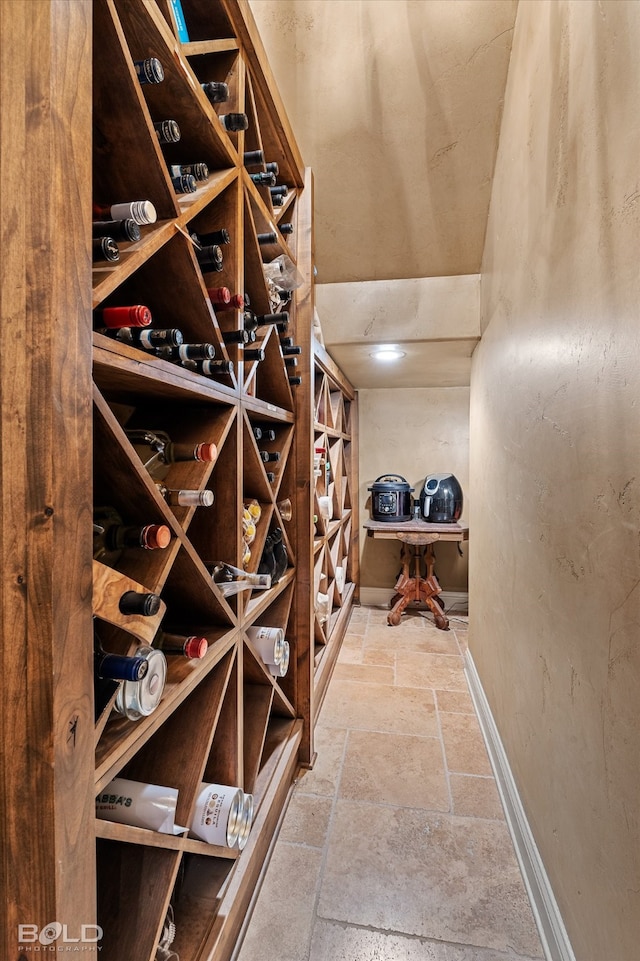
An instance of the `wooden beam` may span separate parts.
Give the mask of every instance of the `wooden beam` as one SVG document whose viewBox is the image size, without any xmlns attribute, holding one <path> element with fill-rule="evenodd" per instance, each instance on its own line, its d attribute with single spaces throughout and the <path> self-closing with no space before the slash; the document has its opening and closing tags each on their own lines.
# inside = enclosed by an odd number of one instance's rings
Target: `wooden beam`
<svg viewBox="0 0 640 961">
<path fill-rule="evenodd" d="M 51 922 L 67 925 L 68 937 L 81 937 L 80 926 L 95 923 L 95 843 L 93 833 L 93 733 L 91 595 L 91 331 L 90 290 L 91 148 L 86 135 L 91 128 L 91 0 L 15 0 L 0 4 L 0 210 L 2 256 L 0 260 L 0 320 L 3 344 L 0 359 L 0 506 L 3 520 L 0 536 L 0 743 L 2 751 L 0 793 L 0 884 L 4 893 L 0 908 L 0 957 L 12 959 L 22 956 L 20 935 L 31 941 Z"/>
</svg>

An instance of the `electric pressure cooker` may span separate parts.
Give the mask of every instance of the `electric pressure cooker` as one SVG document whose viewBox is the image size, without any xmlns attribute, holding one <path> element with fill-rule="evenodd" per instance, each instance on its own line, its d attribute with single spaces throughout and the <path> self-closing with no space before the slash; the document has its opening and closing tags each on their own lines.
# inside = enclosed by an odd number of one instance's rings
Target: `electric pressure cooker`
<svg viewBox="0 0 640 961">
<path fill-rule="evenodd" d="M 401 475 L 380 475 L 368 490 L 372 493 L 371 504 L 372 519 L 376 521 L 399 522 L 411 520 L 411 494 L 414 490 Z"/>
</svg>

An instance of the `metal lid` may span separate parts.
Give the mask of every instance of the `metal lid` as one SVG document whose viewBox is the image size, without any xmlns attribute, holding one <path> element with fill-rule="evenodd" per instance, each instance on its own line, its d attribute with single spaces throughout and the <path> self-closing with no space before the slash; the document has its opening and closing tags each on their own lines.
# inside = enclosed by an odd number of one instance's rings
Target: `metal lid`
<svg viewBox="0 0 640 961">
<path fill-rule="evenodd" d="M 411 492 L 415 489 L 409 485 L 405 478 L 400 475 L 389 474 L 382 475 L 376 479 L 372 486 L 367 489 L 372 492 L 401 491 Z"/>
</svg>

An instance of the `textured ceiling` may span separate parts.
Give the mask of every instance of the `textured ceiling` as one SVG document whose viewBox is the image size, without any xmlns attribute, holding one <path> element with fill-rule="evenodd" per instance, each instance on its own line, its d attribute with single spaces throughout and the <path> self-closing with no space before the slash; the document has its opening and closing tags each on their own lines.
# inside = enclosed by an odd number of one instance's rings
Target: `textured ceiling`
<svg viewBox="0 0 640 961">
<path fill-rule="evenodd" d="M 251 0 L 250 4 L 306 165 L 313 167 L 316 185 L 316 260 L 319 283 L 476 274 L 480 268 L 501 113 L 517 0 Z"/>
</svg>

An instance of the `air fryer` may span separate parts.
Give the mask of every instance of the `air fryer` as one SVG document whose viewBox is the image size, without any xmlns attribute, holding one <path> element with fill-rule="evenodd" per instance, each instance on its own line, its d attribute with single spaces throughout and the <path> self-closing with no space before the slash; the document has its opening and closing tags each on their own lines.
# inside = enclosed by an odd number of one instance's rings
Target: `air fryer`
<svg viewBox="0 0 640 961">
<path fill-rule="evenodd" d="M 455 476 L 449 473 L 429 474 L 420 495 L 420 507 L 422 516 L 426 522 L 442 524 L 457 522 L 461 516 L 463 504 L 463 495 L 461 486 Z"/>
</svg>

